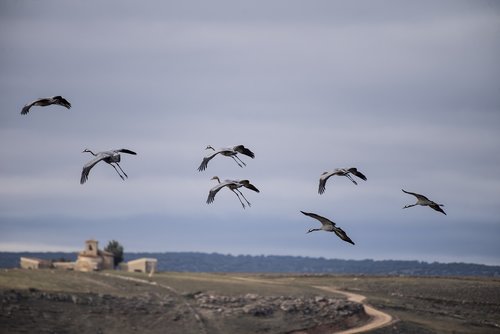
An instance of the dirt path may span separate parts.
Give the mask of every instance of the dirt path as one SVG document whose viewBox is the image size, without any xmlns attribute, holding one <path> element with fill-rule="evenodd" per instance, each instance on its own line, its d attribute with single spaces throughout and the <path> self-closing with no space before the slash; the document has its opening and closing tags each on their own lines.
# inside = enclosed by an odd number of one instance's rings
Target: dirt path
<svg viewBox="0 0 500 334">
<path fill-rule="evenodd" d="M 360 303 L 364 306 L 365 312 L 369 315 L 371 320 L 367 323 L 359 327 L 349 329 L 344 331 L 338 332 L 335 334 L 348 334 L 361 333 L 386 326 L 393 322 L 392 316 L 388 314 L 376 309 L 369 305 L 364 302 L 366 298 L 365 296 L 344 291 L 335 289 L 334 287 L 322 286 L 316 287 L 326 291 L 340 294 L 345 295 L 349 301 Z"/>
<path fill-rule="evenodd" d="M 357 294 L 336 289 L 335 287 L 329 286 L 312 286 L 315 288 L 346 296 L 349 301 L 351 301 L 362 304 L 366 313 L 370 318 L 369 322 L 357 327 L 339 332 L 335 332 L 335 334 L 348 334 L 361 333 L 365 332 L 386 326 L 393 322 L 394 320 L 391 315 L 388 314 L 374 308 L 365 302 L 366 297 L 362 295 Z M 117 275 L 105 274 L 105 276 L 109 276 L 131 281 L 160 286 L 171 291 L 175 294 L 180 295 L 176 290 L 169 286 L 163 285 L 153 281 L 121 276 Z M 280 282 L 272 282 L 265 280 L 247 277 L 233 276 L 236 279 L 258 283 L 269 284 L 283 284 Z M 203 322 L 198 314 L 187 301 L 186 305 L 194 315 L 200 326 L 201 333 L 206 333 L 206 329 Z"/>
<path fill-rule="evenodd" d="M 361 333 L 386 326 L 393 322 L 394 320 L 392 316 L 374 308 L 368 304 L 364 302 L 366 298 L 365 296 L 344 291 L 335 288 L 330 286 L 313 286 L 316 288 L 346 296 L 348 300 L 362 304 L 365 310 L 366 314 L 370 317 L 370 321 L 363 325 L 343 331 L 334 333 L 337 334 L 348 334 Z M 247 277 L 243 277 L 233 276 L 233 278 L 242 280 L 268 284 L 281 284 L 281 282 L 270 282 L 265 280 Z"/>
</svg>

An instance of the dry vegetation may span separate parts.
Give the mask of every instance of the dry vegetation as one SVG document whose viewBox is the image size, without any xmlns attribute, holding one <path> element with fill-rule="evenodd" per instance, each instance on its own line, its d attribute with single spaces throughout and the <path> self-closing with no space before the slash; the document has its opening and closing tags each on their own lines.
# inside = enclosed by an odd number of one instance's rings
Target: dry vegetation
<svg viewBox="0 0 500 334">
<path fill-rule="evenodd" d="M 357 304 L 342 301 L 343 297 L 316 288 L 320 286 L 329 286 L 367 296 L 370 304 L 394 316 L 398 321 L 384 328 L 376 329 L 372 333 L 500 333 L 500 280 L 480 278 L 370 277 L 361 276 L 204 274 L 182 273 L 159 273 L 151 279 L 142 274 L 113 272 L 97 273 L 64 272 L 51 270 L 29 271 L 14 269 L 0 271 L 0 291 L 2 298 L 0 321 L 0 331 L 6 333 L 29 332 L 35 328 L 37 332 L 94 333 L 126 333 L 139 330 L 143 333 L 291 333 L 302 329 L 310 333 L 330 333 L 337 329 L 366 322 L 365 316 Z"/>
</svg>

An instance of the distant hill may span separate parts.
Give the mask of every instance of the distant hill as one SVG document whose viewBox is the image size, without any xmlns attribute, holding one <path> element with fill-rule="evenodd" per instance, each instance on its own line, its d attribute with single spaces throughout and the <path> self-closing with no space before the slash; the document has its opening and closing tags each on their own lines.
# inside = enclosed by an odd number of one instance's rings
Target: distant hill
<svg viewBox="0 0 500 334">
<path fill-rule="evenodd" d="M 258 272 L 275 273 L 345 274 L 386 275 L 444 276 L 483 276 L 496 277 L 500 276 L 500 266 L 491 266 L 479 264 L 461 263 L 431 263 L 415 261 L 385 260 L 381 261 L 369 260 L 351 260 L 316 258 L 293 256 L 260 256 L 240 255 L 236 256 L 213 253 L 181 252 L 167 252 L 163 253 L 125 253 L 125 262 L 142 257 L 149 257 L 158 258 L 158 271 L 199 272 L 241 272 L 254 273 Z M 76 253 L 52 252 L 41 253 L 35 252 L 0 252 L 0 268 L 8 268 L 19 267 L 20 256 L 59 260 L 63 259 L 72 261 L 76 260 Z"/>
</svg>

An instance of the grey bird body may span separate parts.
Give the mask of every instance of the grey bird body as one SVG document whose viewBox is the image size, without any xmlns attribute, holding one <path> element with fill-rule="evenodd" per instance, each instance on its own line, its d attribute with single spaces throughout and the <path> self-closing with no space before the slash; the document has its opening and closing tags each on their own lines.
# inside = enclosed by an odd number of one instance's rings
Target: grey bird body
<svg viewBox="0 0 500 334">
<path fill-rule="evenodd" d="M 198 171 L 202 171 L 206 169 L 208 165 L 209 161 L 219 154 L 228 157 L 232 158 L 240 167 L 246 166 L 246 164 L 238 157 L 238 153 L 248 156 L 253 159 L 256 155 L 254 153 L 243 145 L 239 145 L 231 147 L 221 148 L 216 150 L 210 145 L 205 148 L 210 149 L 214 151 L 214 153 L 210 155 L 205 157 L 198 168 Z"/>
<path fill-rule="evenodd" d="M 127 149 L 119 149 L 106 151 L 95 153 L 88 149 L 86 149 L 81 153 L 86 152 L 91 153 L 95 157 L 85 164 L 82 171 L 80 183 L 83 184 L 87 181 L 90 171 L 98 162 L 103 161 L 107 163 L 113 167 L 120 177 L 124 180 L 124 178 L 129 176 L 126 174 L 118 163 L 121 161 L 121 157 L 120 153 L 125 153 L 133 155 L 136 155 L 137 153 Z M 114 164 L 116 164 L 120 170 L 124 175 L 122 176 Z"/>
<path fill-rule="evenodd" d="M 438 204 L 433 201 L 429 200 L 426 196 L 419 194 L 411 192 L 406 191 L 402 189 L 403 192 L 414 196 L 417 198 L 417 202 L 414 204 L 404 206 L 403 209 L 411 207 L 418 205 L 423 206 L 428 206 L 437 211 L 442 213 L 446 215 L 445 211 L 440 207 L 445 205 L 441 204 Z"/>
<path fill-rule="evenodd" d="M 314 231 L 318 231 L 322 230 L 328 232 L 332 232 L 336 234 L 339 238 L 346 242 L 350 243 L 354 245 L 354 243 L 341 228 L 336 226 L 336 224 L 332 221 L 324 217 L 314 213 L 312 213 L 301 211 L 303 214 L 318 220 L 322 224 L 321 228 L 313 229 L 309 229 L 307 233 L 313 232 Z"/>
<path fill-rule="evenodd" d="M 244 198 L 249 207 L 251 205 L 249 201 L 248 201 L 238 188 L 244 187 L 256 192 L 260 192 L 255 186 L 251 184 L 249 180 L 224 180 L 222 183 L 217 176 L 213 176 L 212 180 L 217 180 L 218 184 L 209 191 L 209 194 L 206 202 L 209 204 L 215 200 L 215 196 L 222 188 L 226 187 L 234 193 L 238 198 L 244 209 L 245 207 L 244 203 L 241 201 L 240 194 Z"/>
<path fill-rule="evenodd" d="M 345 176 L 350 180 L 357 186 L 357 182 L 352 178 L 350 174 L 352 174 L 361 179 L 366 181 L 367 179 L 365 175 L 364 175 L 360 172 L 354 167 L 350 167 L 352 168 L 337 168 L 332 171 L 328 172 L 324 172 L 320 177 L 319 182 L 318 192 L 319 194 L 323 194 L 326 188 L 326 183 L 329 178 L 335 175 L 340 176 Z"/>
<path fill-rule="evenodd" d="M 48 106 L 53 104 L 60 105 L 69 109 L 71 108 L 71 103 L 61 96 L 54 96 L 52 97 L 44 98 L 40 98 L 32 102 L 25 105 L 22 109 L 21 114 L 25 115 L 29 112 L 31 107 L 36 106 Z"/>
</svg>

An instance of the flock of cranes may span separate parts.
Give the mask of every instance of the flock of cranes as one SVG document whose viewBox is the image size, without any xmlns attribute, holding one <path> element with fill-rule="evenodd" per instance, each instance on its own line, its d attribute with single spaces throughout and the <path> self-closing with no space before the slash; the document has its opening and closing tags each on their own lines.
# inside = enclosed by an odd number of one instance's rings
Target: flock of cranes
<svg viewBox="0 0 500 334">
<path fill-rule="evenodd" d="M 239 189 L 244 187 L 259 193 L 259 190 L 247 180 L 225 180 L 221 182 L 219 176 L 214 176 L 211 180 L 217 180 L 218 184 L 210 190 L 206 203 L 211 204 L 215 199 L 216 194 L 223 188 L 226 187 L 236 195 L 243 208 L 246 208 L 241 198 L 242 197 L 250 208 L 250 203 Z M 223 148 L 216 150 L 210 145 L 205 149 L 210 149 L 215 152 L 205 157 L 198 168 L 200 172 L 206 170 L 209 161 L 219 154 L 232 158 L 240 167 L 247 166 L 238 156 L 239 153 L 255 159 L 255 154 L 243 145 L 239 145 L 231 147 Z M 337 168 L 332 171 L 322 173 L 319 179 L 318 193 L 321 195 L 325 192 L 327 180 L 334 175 L 346 177 L 356 185 L 358 183 L 352 178 L 351 174 L 362 180 L 367 181 L 367 177 L 354 166 L 349 168 Z M 342 240 L 355 246 L 355 244 L 345 231 L 339 227 L 332 220 L 314 213 L 300 211 L 305 215 L 318 220 L 323 225 L 319 228 L 311 228 L 306 232 L 320 231 L 333 232 Z M 403 192 L 414 195 L 417 199 L 417 203 L 411 205 L 407 205 L 403 208 L 406 208 L 418 205 L 427 206 L 446 215 L 446 214 L 441 208 L 442 204 L 438 204 L 419 194 L 403 190 Z"/>
<path fill-rule="evenodd" d="M 210 190 L 206 203 L 209 204 L 215 200 L 215 196 L 222 188 L 226 187 L 236 195 L 244 209 L 245 205 L 239 196 L 241 196 L 250 208 L 251 204 L 239 189 L 239 188 L 244 187 L 258 193 L 260 192 L 255 186 L 251 184 L 249 180 L 225 180 L 221 182 L 218 176 L 214 176 L 211 180 L 217 180 L 218 184 Z M 231 147 L 226 147 L 215 150 L 212 146 L 208 145 L 206 149 L 210 149 L 215 152 L 205 157 L 204 157 L 198 169 L 199 172 L 206 170 L 209 161 L 219 154 L 223 156 L 232 158 L 236 163 L 240 167 L 246 166 L 246 163 L 238 157 L 238 154 L 242 154 L 254 159 L 255 155 L 251 150 L 242 145 L 238 145 Z"/>
<path fill-rule="evenodd" d="M 87 182 L 91 169 L 102 160 L 113 167 L 122 180 L 129 177 L 118 163 L 121 161 L 121 153 L 133 155 L 137 155 L 137 153 L 131 150 L 123 148 L 95 153 L 89 149 L 85 149 L 82 153 L 91 153 L 94 157 L 83 166 L 80 181 L 81 185 Z M 206 203 L 211 204 L 215 199 L 216 194 L 225 187 L 235 194 L 244 209 L 246 207 L 242 197 L 249 208 L 251 204 L 242 193 L 240 188 L 246 188 L 258 193 L 261 191 L 248 180 L 225 180 L 221 182 L 218 176 L 214 176 L 211 180 L 217 180 L 218 184 L 210 189 Z M 215 151 L 208 156 L 204 157 L 198 169 L 199 172 L 206 170 L 210 161 L 218 155 L 229 157 L 240 167 L 246 166 L 246 163 L 237 154 L 241 154 L 254 159 L 255 155 L 251 150 L 242 145 L 217 149 L 216 151 L 210 144 L 206 149 Z M 318 192 L 321 196 L 326 190 L 326 183 L 329 178 L 333 176 L 344 176 L 357 185 L 351 174 L 362 180 L 367 181 L 367 177 L 355 167 L 348 168 L 337 168 L 332 171 L 321 173 L 319 180 Z M 344 231 L 329 219 L 314 213 L 299 211 L 303 214 L 317 220 L 322 224 L 320 228 L 310 228 L 307 233 L 321 230 L 334 233 L 342 240 L 353 245 L 355 244 Z M 21 115 L 27 115 L 33 106 L 40 106 L 59 105 L 69 109 L 71 108 L 71 103 L 61 96 L 55 96 L 46 98 L 40 98 L 26 105 L 22 108 Z M 407 205 L 402 208 L 404 209 L 418 205 L 423 206 L 428 206 L 433 209 L 446 215 L 445 211 L 441 207 L 445 205 L 436 203 L 425 196 L 417 193 L 406 191 L 402 189 L 403 192 L 415 196 L 418 201 L 414 204 Z"/>
</svg>

